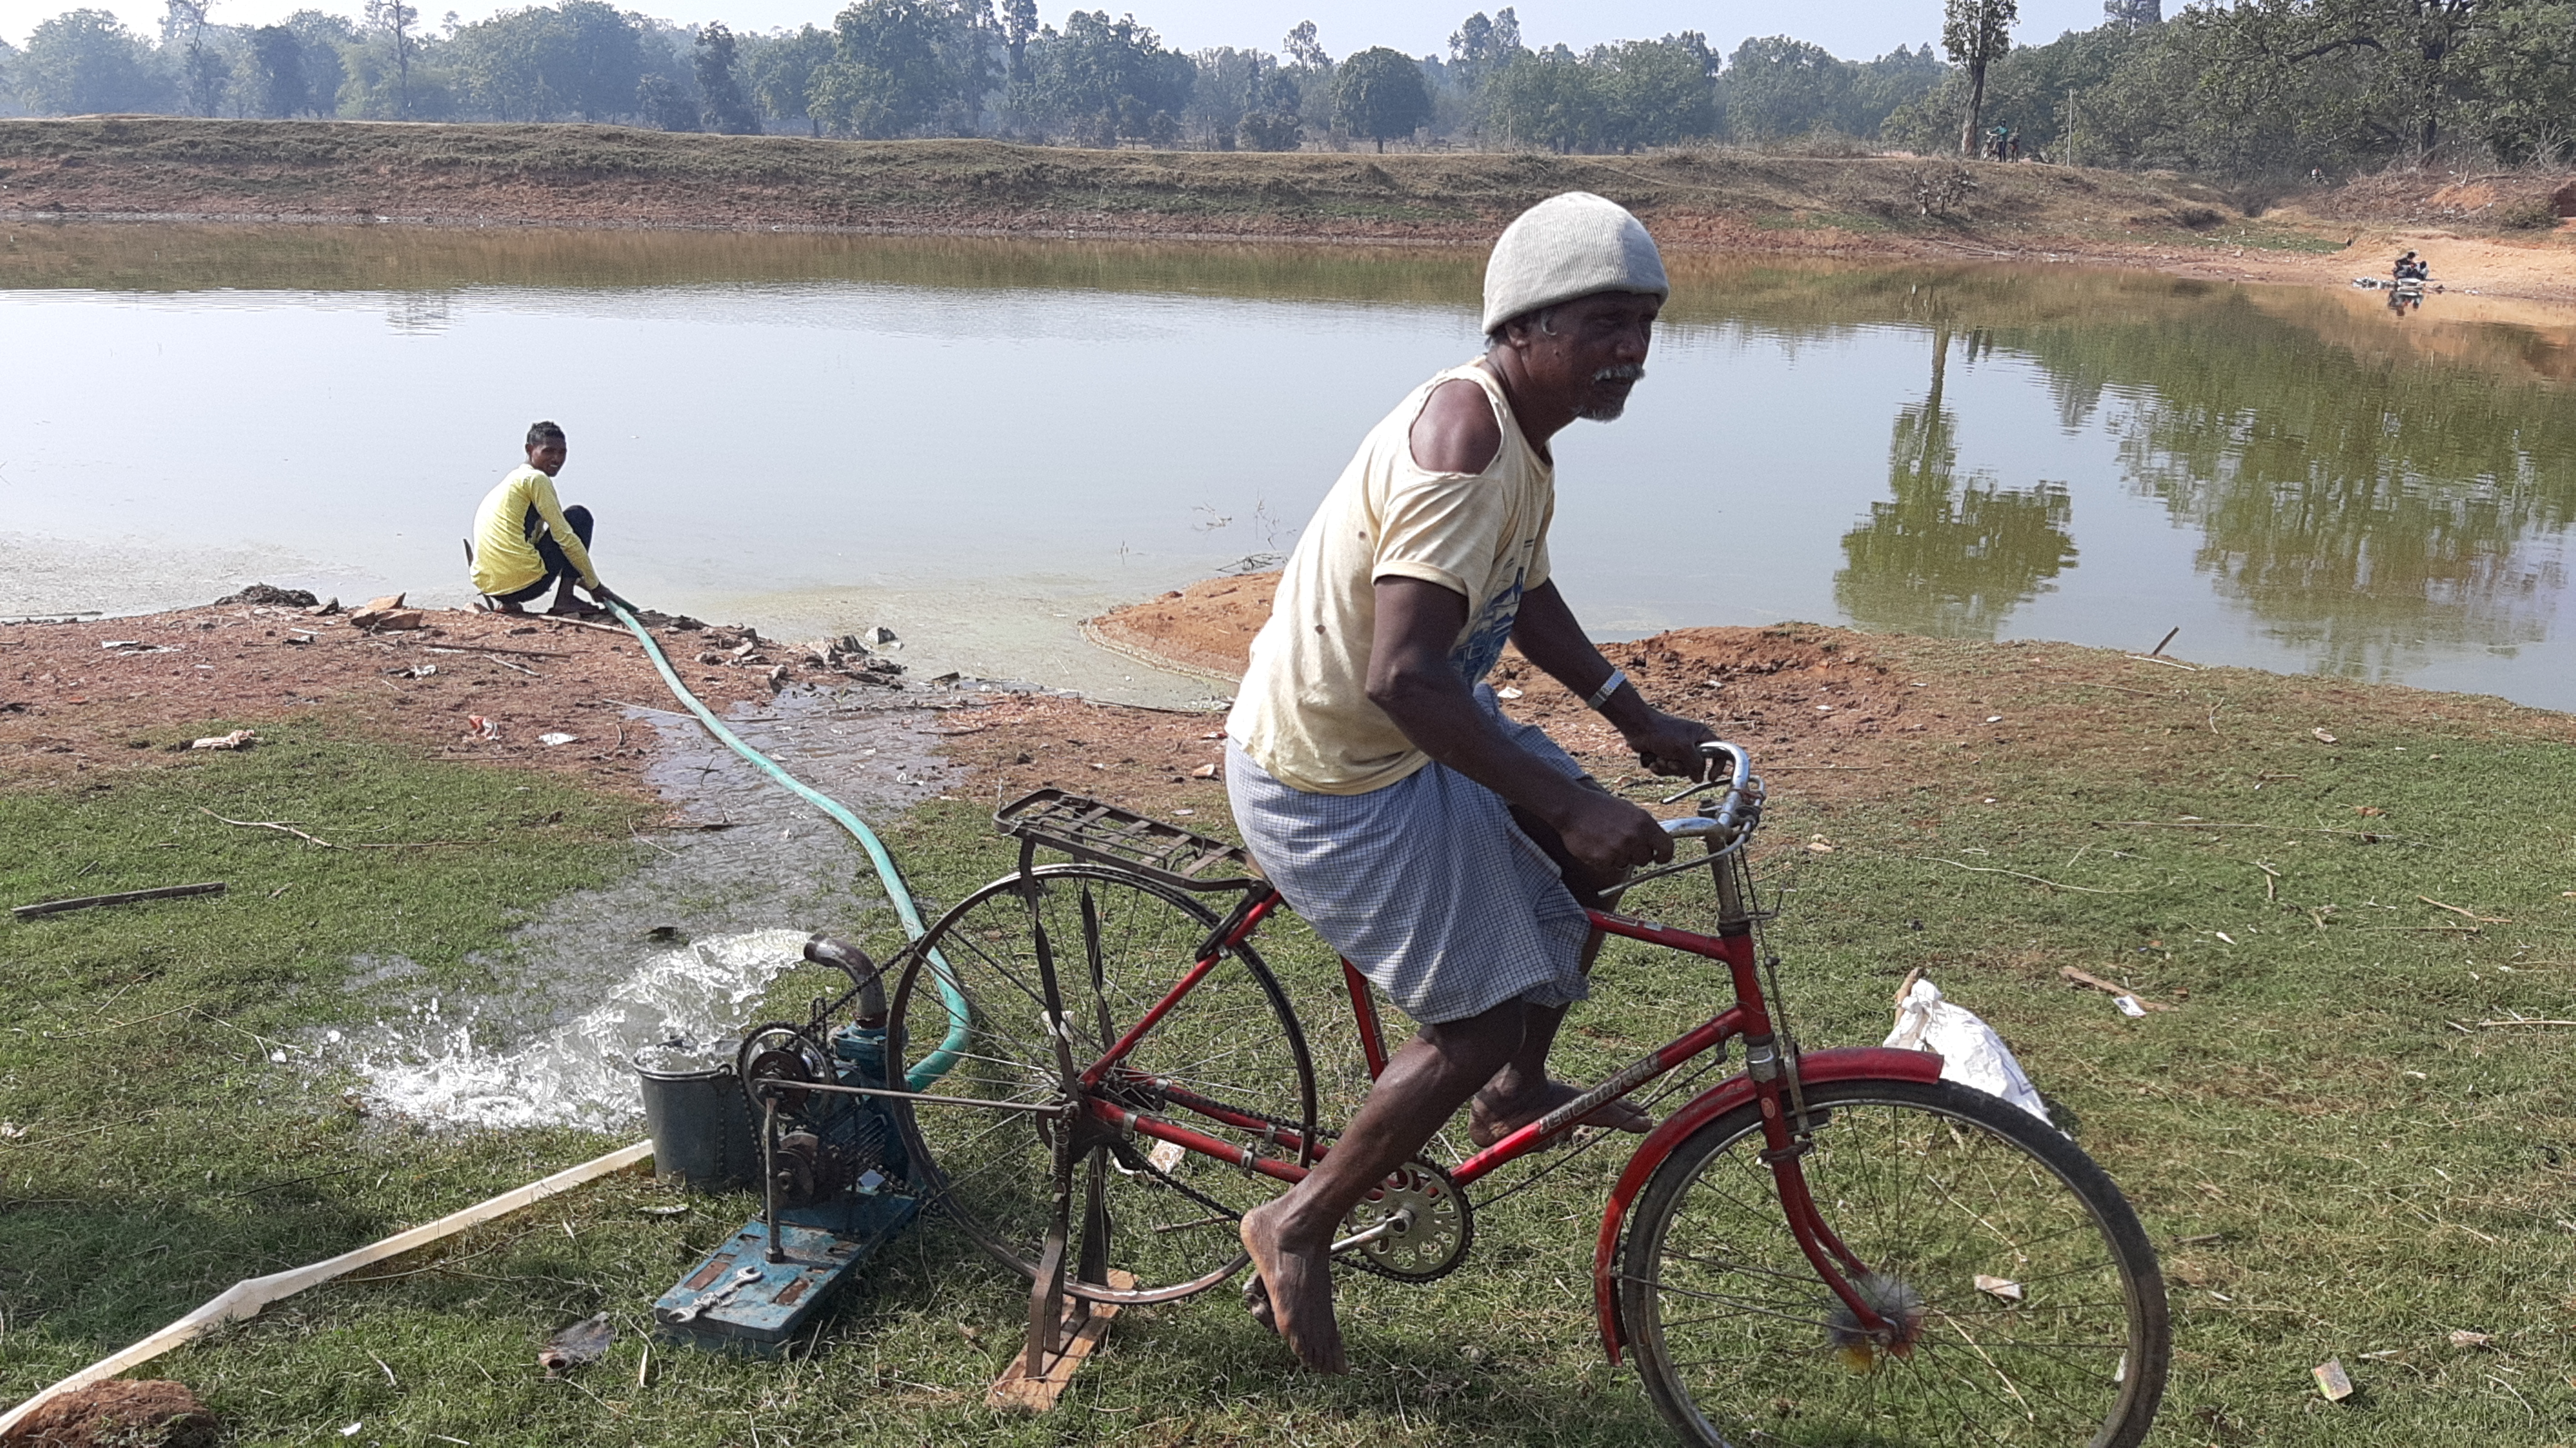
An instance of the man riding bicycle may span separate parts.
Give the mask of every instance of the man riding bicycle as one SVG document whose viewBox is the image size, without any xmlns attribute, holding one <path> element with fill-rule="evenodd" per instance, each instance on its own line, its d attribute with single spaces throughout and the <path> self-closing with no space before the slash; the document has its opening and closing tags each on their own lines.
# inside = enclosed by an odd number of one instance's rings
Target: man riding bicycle
<svg viewBox="0 0 2576 1448">
<path fill-rule="evenodd" d="M 1228 725 L 1227 779 L 1236 819 L 1255 858 L 1289 904 L 1418 1023 L 1323 1162 L 1288 1194 L 1247 1214 L 1240 1229 L 1266 1294 L 1268 1319 L 1308 1367 L 1338 1373 L 1345 1362 L 1331 1299 L 1330 1242 L 1350 1209 L 1472 1099 L 1471 1137 L 1487 1145 L 1579 1094 L 1546 1075 L 1547 1052 L 1600 944 L 1582 912 L 1632 867 L 1671 858 L 1672 843 L 1648 813 L 1607 793 L 1537 727 L 1508 720 L 1484 678 L 1508 642 L 1606 718 L 1657 773 L 1695 776 L 1708 728 L 1655 710 L 1592 645 L 1550 578 L 1546 539 L 1555 504 L 1551 438 L 1577 418 L 1614 420 L 1639 379 L 1669 284 L 1654 241 L 1633 215 L 1599 196 L 1568 192 L 1526 211 L 1498 239 L 1485 276 L 1484 356 L 1423 383 L 1370 432 L 1290 556 Z M 1632 1105 L 1614 1101 L 1588 1118 L 1594 1124 L 1641 1132 L 1652 1123 Z"/>
</svg>

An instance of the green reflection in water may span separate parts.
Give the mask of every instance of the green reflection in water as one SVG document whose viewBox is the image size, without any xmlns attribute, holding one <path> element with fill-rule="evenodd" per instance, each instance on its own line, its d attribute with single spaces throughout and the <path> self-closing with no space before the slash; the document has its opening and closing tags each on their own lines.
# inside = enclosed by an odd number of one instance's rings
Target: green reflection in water
<svg viewBox="0 0 2576 1448">
<path fill-rule="evenodd" d="M 1997 339 L 2049 369 L 2064 403 L 2089 407 L 2107 390 L 2123 399 L 2111 418 L 2127 485 L 2201 538 L 2194 562 L 2218 590 L 2323 670 L 2378 678 L 2463 649 L 2507 651 L 2547 636 L 2564 587 L 2560 540 L 2576 511 L 2576 412 L 2564 387 L 2519 368 L 2497 369 L 2384 347 L 2368 351 L 2320 342 L 2318 330 L 2233 292 L 2211 299 L 2186 325 L 2121 323 L 2001 331 Z"/>
<path fill-rule="evenodd" d="M 1891 323 L 1925 330 L 1937 351 L 1927 401 L 1902 408 L 1894 426 L 1888 500 L 1847 537 L 1835 597 L 1857 623 L 1916 632 L 1992 636 L 2012 608 L 2039 594 L 2072 559 L 2067 494 L 2051 483 L 2012 488 L 1983 473 L 1955 480 L 1956 422 L 1942 407 L 1943 364 L 1953 332 L 1968 329 L 1970 353 L 2025 357 L 2046 373 L 2056 415 L 2022 425 L 2104 426 L 2115 435 L 2122 483 L 2201 539 L 2193 561 L 2218 592 L 2323 671 L 2386 678 L 2463 650 L 2506 653 L 2549 636 L 2566 582 L 2561 541 L 2576 512 L 2576 325 L 2538 311 L 2510 321 L 2391 316 L 2370 299 L 2311 289 L 2241 287 L 2147 275 L 1990 269 L 1757 272 L 1734 290 L 1738 324 L 1798 337 Z M 2477 308 L 2468 298 L 2435 298 L 2427 305 Z"/>
<path fill-rule="evenodd" d="M 20 223 L 0 235 L 0 287 L 74 287 L 121 291 L 178 292 L 210 289 L 439 292 L 481 287 L 608 290 L 669 286 L 733 286 L 837 281 L 950 289 L 1023 289 L 1209 295 L 1259 299 L 1472 305 L 1479 292 L 1483 254 L 1444 247 L 1281 246 L 783 232 L 552 230 L 523 228 L 131 226 Z"/>
<path fill-rule="evenodd" d="M 1890 447 L 1889 480 L 1893 501 L 1871 504 L 1869 521 L 1841 541 L 1848 565 L 1835 577 L 1835 599 L 1852 620 L 1866 627 L 1958 637 L 1992 638 L 2010 610 L 2040 593 L 2078 555 L 2069 532 L 2071 505 L 2064 485 L 2044 482 L 2032 489 L 2005 488 L 1984 471 L 1957 480 L 1956 416 L 1944 407 L 1943 392 L 1953 333 L 1945 323 L 1933 329 L 1931 386 L 1923 403 L 1900 409 Z"/>
</svg>

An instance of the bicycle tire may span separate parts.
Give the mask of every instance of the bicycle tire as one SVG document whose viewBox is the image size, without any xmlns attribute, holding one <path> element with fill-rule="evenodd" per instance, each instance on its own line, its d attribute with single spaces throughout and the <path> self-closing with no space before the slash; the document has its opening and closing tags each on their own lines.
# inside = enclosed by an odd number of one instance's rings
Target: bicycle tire
<svg viewBox="0 0 2576 1448">
<path fill-rule="evenodd" d="M 941 959 L 971 1011 L 971 1037 L 956 1063 L 922 1088 L 925 1096 L 1062 1104 L 1066 1083 L 1046 1028 L 1036 950 L 1042 927 L 1053 957 L 1075 1069 L 1089 1065 L 1180 981 L 1220 920 L 1192 895 L 1114 866 L 1083 863 L 1047 866 L 989 884 L 947 913 L 916 945 L 888 1017 L 898 1080 L 944 1049 L 951 1020 L 931 962 Z M 1304 1034 L 1274 974 L 1248 944 L 1224 951 L 1214 969 L 1143 1037 L 1127 1060 L 1144 1077 L 1294 1130 L 1299 1146 L 1284 1148 L 1176 1104 L 1134 1076 L 1104 1082 L 1101 1095 L 1131 1109 L 1150 1110 L 1214 1137 L 1306 1166 L 1315 1136 L 1315 1087 Z M 1283 1183 L 1198 1153 L 1153 1155 L 1160 1142 L 1140 1137 L 1086 1146 L 1075 1170 L 1100 1178 L 1112 1229 L 1108 1265 L 1134 1275 L 1128 1288 L 1073 1280 L 1070 1268 L 1082 1244 L 1085 1179 L 1077 1176 L 1066 1291 L 1088 1300 L 1137 1304 L 1185 1297 L 1220 1283 L 1246 1265 L 1235 1224 L 1243 1212 L 1286 1189 Z M 998 1262 L 1033 1280 L 1054 1210 L 1054 1120 L 1027 1113 L 899 1100 L 893 1103 L 916 1185 Z"/>
<path fill-rule="evenodd" d="M 1713 1448 L 1862 1442 L 2028 1444 L 2057 1448 L 2133 1448 L 2152 1424 L 2165 1382 L 2171 1340 L 2162 1280 L 2152 1247 L 2118 1187 L 2067 1137 L 2017 1107 L 1953 1082 L 1851 1081 L 1808 1087 L 1805 1098 L 1823 1122 L 1802 1164 L 1824 1220 L 1859 1257 L 1903 1285 L 1873 1295 L 1920 1309 L 1921 1336 L 1902 1354 L 1862 1351 L 1847 1330 L 1855 1318 L 1821 1283 L 1790 1235 L 1766 1164 L 1758 1110 L 1750 1104 L 1698 1130 L 1659 1167 L 1643 1195 L 1621 1259 L 1621 1322 L 1651 1400 L 1684 1440 Z"/>
</svg>

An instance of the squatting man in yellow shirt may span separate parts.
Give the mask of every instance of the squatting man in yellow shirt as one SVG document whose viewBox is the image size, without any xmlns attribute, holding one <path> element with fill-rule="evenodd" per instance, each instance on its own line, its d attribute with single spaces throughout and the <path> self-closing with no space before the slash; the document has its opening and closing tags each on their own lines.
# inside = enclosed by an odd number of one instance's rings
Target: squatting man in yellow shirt
<svg viewBox="0 0 2576 1448">
<path fill-rule="evenodd" d="M 1653 325 L 1670 287 L 1655 243 L 1634 216 L 1602 197 L 1570 192 L 1532 207 L 1498 239 L 1485 277 L 1485 354 L 1422 384 L 1370 432 L 1289 557 L 1228 725 L 1227 776 L 1235 818 L 1263 872 L 1301 916 L 1417 1022 L 1326 1159 L 1290 1192 L 1244 1216 L 1239 1231 L 1261 1279 L 1252 1307 L 1311 1369 L 1345 1370 L 1329 1272 L 1330 1243 L 1349 1210 L 1472 1098 L 1470 1137 L 1486 1146 L 1580 1094 L 1545 1074 L 1549 1048 L 1600 944 L 1583 910 L 1634 866 L 1671 858 L 1672 844 L 1649 813 L 1606 792 L 1538 728 L 1508 719 L 1484 679 L 1507 641 L 1608 719 L 1651 769 L 1695 778 L 1708 728 L 1655 710 L 1592 645 L 1550 578 L 1546 537 L 1555 502 L 1551 438 L 1578 418 L 1614 420 L 1644 371 Z M 1637 1107 L 1614 1101 L 1586 1118 L 1596 1125 L 1641 1132 L 1652 1123 Z"/>
<path fill-rule="evenodd" d="M 496 612 L 519 614 L 552 583 L 557 593 L 547 613 L 560 616 L 596 614 L 600 609 L 580 602 L 573 593 L 576 582 L 600 602 L 627 602 L 601 584 L 588 551 L 595 524 L 588 508 L 562 506 L 552 482 L 565 463 L 568 450 L 564 430 L 551 420 L 531 425 L 525 440 L 526 464 L 511 471 L 483 500 L 474 519 L 472 561 L 472 584 Z"/>
</svg>

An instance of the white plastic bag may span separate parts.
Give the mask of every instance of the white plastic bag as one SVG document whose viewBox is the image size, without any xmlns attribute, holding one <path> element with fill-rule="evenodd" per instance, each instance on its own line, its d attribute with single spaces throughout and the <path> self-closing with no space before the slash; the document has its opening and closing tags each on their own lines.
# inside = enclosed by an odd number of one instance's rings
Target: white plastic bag
<svg viewBox="0 0 2576 1448">
<path fill-rule="evenodd" d="M 1931 981 L 1918 979 L 1899 1003 L 1895 1026 L 1882 1045 L 1888 1048 L 1934 1051 L 1944 1058 L 1941 1077 L 1994 1095 L 2050 1123 L 2049 1114 L 2039 1095 L 2002 1039 L 1974 1013 L 1946 1001 Z"/>
</svg>

